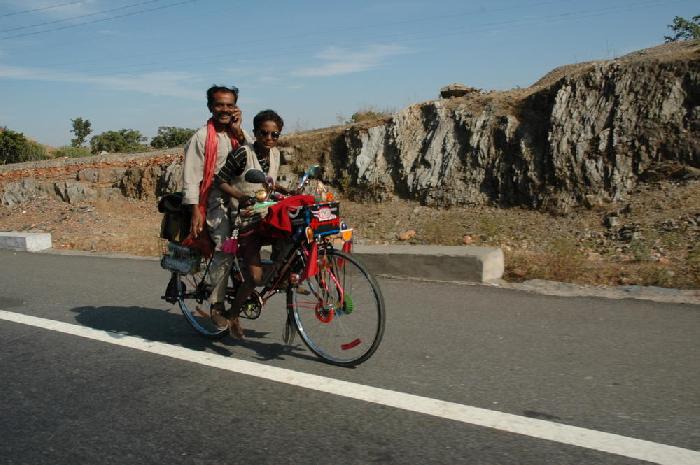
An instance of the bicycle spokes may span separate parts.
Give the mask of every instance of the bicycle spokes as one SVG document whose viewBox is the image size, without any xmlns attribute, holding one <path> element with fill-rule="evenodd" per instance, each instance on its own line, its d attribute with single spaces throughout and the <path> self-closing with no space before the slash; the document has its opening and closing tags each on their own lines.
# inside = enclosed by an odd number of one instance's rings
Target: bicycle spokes
<svg viewBox="0 0 700 465">
<path fill-rule="evenodd" d="M 333 249 L 319 250 L 317 274 L 301 283 L 298 288 L 290 289 L 288 295 L 288 307 L 292 312 L 299 332 L 307 346 L 315 353 L 331 363 L 342 365 L 354 365 L 368 358 L 376 349 L 383 333 L 384 319 L 383 300 L 376 284 L 356 259 Z"/>
</svg>

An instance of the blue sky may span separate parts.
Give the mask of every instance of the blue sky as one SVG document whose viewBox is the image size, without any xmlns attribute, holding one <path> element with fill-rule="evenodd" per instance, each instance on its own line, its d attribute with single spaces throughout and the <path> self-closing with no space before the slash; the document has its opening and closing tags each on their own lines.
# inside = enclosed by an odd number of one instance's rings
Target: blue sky
<svg viewBox="0 0 700 465">
<path fill-rule="evenodd" d="M 204 94 L 211 83 L 234 84 L 241 89 L 240 105 L 248 128 L 256 111 L 271 107 L 285 118 L 285 132 L 328 126 L 364 107 L 395 111 L 410 104 L 435 98 L 441 86 L 457 82 L 489 90 L 528 86 L 554 67 L 574 62 L 609 58 L 661 43 L 674 16 L 691 17 L 700 13 L 697 0 L 548 0 L 474 0 L 416 1 L 370 0 L 339 1 L 167 0 L 0 0 L 0 124 L 54 147 L 70 143 L 70 118 L 81 117 L 91 120 L 94 133 L 131 127 L 151 138 L 159 126 L 200 127 L 208 117 Z"/>
</svg>

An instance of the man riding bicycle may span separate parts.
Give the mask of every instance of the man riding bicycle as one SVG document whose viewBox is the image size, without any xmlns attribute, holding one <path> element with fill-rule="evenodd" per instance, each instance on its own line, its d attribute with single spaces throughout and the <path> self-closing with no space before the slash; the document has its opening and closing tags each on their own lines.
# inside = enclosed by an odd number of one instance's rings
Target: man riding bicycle
<svg viewBox="0 0 700 465">
<path fill-rule="evenodd" d="M 280 163 L 280 155 L 277 145 L 284 123 L 281 117 L 272 110 L 264 110 L 256 115 L 253 122 L 255 139 L 254 145 L 244 145 L 230 153 L 224 165 L 215 177 L 214 183 L 222 193 L 230 197 L 231 205 L 230 211 L 232 216 L 241 211 L 242 218 L 245 222 L 245 208 L 255 204 L 255 193 L 261 189 L 261 185 L 247 182 L 244 175 L 250 169 L 262 170 L 272 182 L 272 188 L 279 192 L 288 193 L 286 189 L 275 184 Z M 261 263 L 260 250 L 265 241 L 257 233 L 239 237 L 239 253 L 245 265 L 243 268 L 244 280 L 238 289 L 230 311 L 226 311 L 222 304 L 212 307 L 211 316 L 218 327 L 229 327 L 231 335 L 240 339 L 244 336 L 239 317 L 241 308 L 251 294 L 257 284 L 260 284 L 263 278 L 263 268 Z"/>
<path fill-rule="evenodd" d="M 243 336 L 238 314 L 254 320 L 272 296 L 282 292 L 286 294 L 285 342 L 290 345 L 295 334 L 299 335 L 309 350 L 325 361 L 340 366 L 354 366 L 367 360 L 377 349 L 384 333 L 385 317 L 384 301 L 379 286 L 368 270 L 350 252 L 352 234 L 339 215 L 339 204 L 317 184 L 317 196 L 303 195 L 276 196 L 269 188 L 282 193 L 286 191 L 273 183 L 281 160 L 276 145 L 283 126 L 283 120 L 272 110 L 263 111 L 254 119 L 255 143 L 217 156 L 225 145 L 234 145 L 234 138 L 219 132 L 220 128 L 226 129 L 235 108 L 235 96 L 229 91 L 215 92 L 222 114 L 212 112 L 213 117 L 199 136 L 190 141 L 185 158 L 185 196 L 194 207 L 206 212 L 206 224 L 199 212 L 193 212 L 192 226 L 208 244 L 208 249 L 188 244 L 190 237 L 180 242 L 178 237 L 163 236 L 171 240 L 160 264 L 172 274 L 163 300 L 177 303 L 189 324 L 201 335 L 214 339 L 230 333 L 238 337 Z M 273 269 L 263 273 L 260 257 L 260 246 L 273 241 Z M 239 254 L 245 262 L 235 268 L 237 272 L 230 287 L 231 265 L 216 269 L 217 257 L 224 257 L 232 265 Z M 310 178 L 318 178 L 318 167 L 311 167 L 301 176 L 297 189 L 302 190 Z M 246 218 L 244 227 L 232 229 L 239 234 L 232 236 L 231 217 Z M 232 307 L 227 313 L 223 302 L 234 300 Z M 336 239 L 345 241 L 342 251 L 336 248 Z M 217 247 L 212 255 L 210 235 Z M 209 301 L 209 312 L 199 307 Z M 219 213 L 225 209 L 229 214 L 222 217 Z M 253 196 L 262 203 L 254 204 Z M 273 198 L 276 202 L 261 202 Z M 263 219 L 262 209 L 268 209 Z M 245 281 L 239 279 L 239 269 Z M 211 278 L 221 276 L 218 281 Z"/>
</svg>

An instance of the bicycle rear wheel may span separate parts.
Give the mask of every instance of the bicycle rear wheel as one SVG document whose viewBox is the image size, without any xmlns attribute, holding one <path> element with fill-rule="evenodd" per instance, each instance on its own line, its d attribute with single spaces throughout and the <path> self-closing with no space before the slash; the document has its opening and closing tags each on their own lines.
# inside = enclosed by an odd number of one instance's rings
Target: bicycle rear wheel
<svg viewBox="0 0 700 465">
<path fill-rule="evenodd" d="M 379 287 L 375 280 L 358 260 L 352 256 L 333 249 L 319 250 L 318 263 L 319 273 L 301 283 L 298 287 L 289 289 L 287 293 L 287 303 L 298 332 L 307 347 L 314 353 L 328 363 L 341 366 L 354 366 L 367 360 L 377 349 L 383 336 L 385 325 L 385 314 L 384 301 Z"/>
<path fill-rule="evenodd" d="M 211 292 L 211 288 L 208 284 L 205 278 L 208 263 L 206 260 L 202 260 L 199 265 L 191 272 L 187 274 L 176 272 L 177 278 L 177 299 L 180 309 L 188 323 L 200 334 L 205 337 L 212 339 L 218 339 L 223 337 L 228 333 L 228 329 L 223 329 L 217 328 L 210 317 L 209 306 L 207 300 Z"/>
</svg>

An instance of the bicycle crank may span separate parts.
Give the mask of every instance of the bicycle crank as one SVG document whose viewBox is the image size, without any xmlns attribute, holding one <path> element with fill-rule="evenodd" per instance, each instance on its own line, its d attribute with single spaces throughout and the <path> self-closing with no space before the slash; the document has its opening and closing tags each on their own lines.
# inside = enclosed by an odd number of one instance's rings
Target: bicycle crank
<svg viewBox="0 0 700 465">
<path fill-rule="evenodd" d="M 244 318 L 253 320 L 259 318 L 262 308 L 262 299 L 257 291 L 253 291 L 253 293 L 246 301 L 241 308 L 241 312 L 240 316 Z"/>
</svg>

